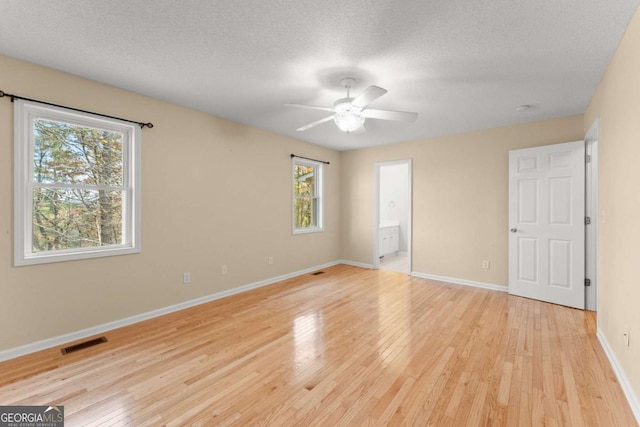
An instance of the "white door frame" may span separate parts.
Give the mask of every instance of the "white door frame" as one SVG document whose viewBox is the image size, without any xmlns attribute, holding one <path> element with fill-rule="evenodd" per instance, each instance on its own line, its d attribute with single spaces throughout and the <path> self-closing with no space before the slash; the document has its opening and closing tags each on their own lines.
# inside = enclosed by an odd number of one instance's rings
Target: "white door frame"
<svg viewBox="0 0 640 427">
<path fill-rule="evenodd" d="M 585 227 L 585 277 L 591 279 L 591 287 L 585 287 L 585 309 L 598 311 L 599 295 L 599 253 L 598 230 L 599 226 L 598 173 L 598 161 L 599 119 L 596 118 L 585 135 L 585 139 L 586 155 L 590 156 L 590 161 L 586 166 L 585 171 L 586 175 L 585 186 L 585 215 L 591 218 L 591 223 Z"/>
<path fill-rule="evenodd" d="M 373 209 L 373 262 L 372 264 L 374 269 L 379 269 L 380 264 L 379 259 L 379 234 L 380 212 L 380 167 L 406 164 L 408 168 L 408 219 L 407 242 L 407 255 L 409 262 L 409 270 L 407 274 L 412 273 L 412 159 L 400 160 L 374 163 L 374 183 L 373 200 L 374 204 Z"/>
</svg>

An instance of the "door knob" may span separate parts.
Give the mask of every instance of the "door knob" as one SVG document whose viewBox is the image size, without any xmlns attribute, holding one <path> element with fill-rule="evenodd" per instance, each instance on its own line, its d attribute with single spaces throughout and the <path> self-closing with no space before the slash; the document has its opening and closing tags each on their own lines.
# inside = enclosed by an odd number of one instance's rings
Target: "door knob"
<svg viewBox="0 0 640 427">
<path fill-rule="evenodd" d="M 517 228 L 512 228 L 511 227 L 510 232 L 515 233 L 517 232 Z"/>
</svg>

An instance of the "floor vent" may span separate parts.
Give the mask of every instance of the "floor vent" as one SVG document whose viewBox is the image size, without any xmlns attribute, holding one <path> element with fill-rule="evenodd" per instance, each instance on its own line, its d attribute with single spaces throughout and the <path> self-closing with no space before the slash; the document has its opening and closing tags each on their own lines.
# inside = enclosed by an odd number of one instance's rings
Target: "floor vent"
<svg viewBox="0 0 640 427">
<path fill-rule="evenodd" d="M 310 274 L 315 276 L 319 275 L 323 274 L 326 272 L 322 271 L 318 271 Z"/>
<path fill-rule="evenodd" d="M 107 338 L 103 336 L 98 338 L 97 338 L 80 343 L 61 349 L 62 354 L 64 355 L 84 349 L 90 347 L 106 342 L 107 342 Z"/>
</svg>

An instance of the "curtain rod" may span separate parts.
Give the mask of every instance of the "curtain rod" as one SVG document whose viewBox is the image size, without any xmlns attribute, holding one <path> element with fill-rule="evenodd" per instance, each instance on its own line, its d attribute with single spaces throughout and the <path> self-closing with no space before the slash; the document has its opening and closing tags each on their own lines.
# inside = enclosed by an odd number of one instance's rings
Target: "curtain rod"
<svg viewBox="0 0 640 427">
<path fill-rule="evenodd" d="M 13 94 L 10 94 L 0 90 L 0 98 L 5 97 L 9 97 L 13 103 L 15 99 L 19 99 L 27 101 L 36 102 L 47 105 L 52 106 L 59 107 L 74 111 L 92 114 L 94 115 L 123 121 L 136 124 L 143 128 L 145 127 L 152 128 L 155 126 L 151 123 L 144 123 L 108 115 L 75 108 L 70 107 L 62 105 L 28 98 Z"/>
<path fill-rule="evenodd" d="M 317 162 L 323 163 L 329 165 L 330 163 L 331 162 L 321 160 L 313 159 L 296 155 L 294 154 L 290 154 L 291 158 L 295 158 L 294 157 Z"/>
</svg>

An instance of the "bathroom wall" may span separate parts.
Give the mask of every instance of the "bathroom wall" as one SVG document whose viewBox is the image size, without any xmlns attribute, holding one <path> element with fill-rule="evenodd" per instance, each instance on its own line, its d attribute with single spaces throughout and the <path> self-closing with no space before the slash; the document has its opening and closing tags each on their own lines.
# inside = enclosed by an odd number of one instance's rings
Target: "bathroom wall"
<svg viewBox="0 0 640 427">
<path fill-rule="evenodd" d="M 400 252 L 408 252 L 409 208 L 409 193 L 408 189 L 409 179 L 408 165 L 404 164 L 394 165 L 384 166 L 380 168 L 380 221 L 400 221 Z"/>
</svg>

